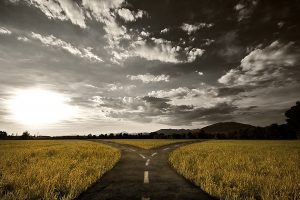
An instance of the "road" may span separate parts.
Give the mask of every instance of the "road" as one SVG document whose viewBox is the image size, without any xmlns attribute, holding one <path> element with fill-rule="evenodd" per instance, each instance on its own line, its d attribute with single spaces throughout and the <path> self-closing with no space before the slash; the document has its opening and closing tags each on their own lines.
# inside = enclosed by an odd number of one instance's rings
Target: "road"
<svg viewBox="0 0 300 200">
<path fill-rule="evenodd" d="M 97 182 L 77 198 L 79 200 L 199 200 L 214 199 L 195 186 L 180 175 L 168 164 L 168 157 L 169 153 L 180 146 L 188 144 L 184 143 L 172 144 L 154 149 L 147 150 L 129 145 L 119 144 L 112 142 L 104 142 L 119 149 L 120 149 L 122 155 L 120 160 L 112 170 L 107 173 Z"/>
</svg>

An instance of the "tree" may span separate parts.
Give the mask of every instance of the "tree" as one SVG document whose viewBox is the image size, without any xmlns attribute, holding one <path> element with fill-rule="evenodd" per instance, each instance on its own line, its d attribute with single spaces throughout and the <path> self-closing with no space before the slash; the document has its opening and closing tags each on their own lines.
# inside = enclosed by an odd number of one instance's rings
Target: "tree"
<svg viewBox="0 0 300 200">
<path fill-rule="evenodd" d="M 0 131 L 0 139 L 4 139 L 7 138 L 7 132 L 4 131 Z"/>
<path fill-rule="evenodd" d="M 292 106 L 289 110 L 285 112 L 285 116 L 287 117 L 286 122 L 287 120 L 287 125 L 292 129 L 290 130 L 297 132 L 295 133 L 300 134 L 300 102 L 298 101 L 297 101 L 295 106 Z"/>
<path fill-rule="evenodd" d="M 28 140 L 26 139 L 30 139 L 30 135 L 28 131 L 24 131 L 22 134 L 21 139 Z"/>
</svg>

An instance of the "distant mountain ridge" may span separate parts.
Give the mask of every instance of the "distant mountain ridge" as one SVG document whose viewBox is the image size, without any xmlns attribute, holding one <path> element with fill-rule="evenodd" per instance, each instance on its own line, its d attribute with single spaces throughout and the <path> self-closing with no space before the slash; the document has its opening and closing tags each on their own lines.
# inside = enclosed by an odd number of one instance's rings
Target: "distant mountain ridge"
<svg viewBox="0 0 300 200">
<path fill-rule="evenodd" d="M 236 122 L 219 122 L 221 123 L 216 123 L 205 127 L 201 129 L 207 133 L 224 133 L 237 131 L 252 128 L 254 128 L 254 126 L 247 124 L 240 123 Z"/>
<path fill-rule="evenodd" d="M 247 124 L 240 123 L 236 122 L 220 122 L 202 128 L 200 129 L 161 129 L 157 131 L 155 131 L 155 133 L 160 134 L 170 135 L 175 134 L 181 134 L 194 133 L 198 133 L 202 131 L 209 134 L 226 133 L 231 133 L 237 131 L 243 130 L 245 129 L 254 128 L 254 126 Z"/>
</svg>

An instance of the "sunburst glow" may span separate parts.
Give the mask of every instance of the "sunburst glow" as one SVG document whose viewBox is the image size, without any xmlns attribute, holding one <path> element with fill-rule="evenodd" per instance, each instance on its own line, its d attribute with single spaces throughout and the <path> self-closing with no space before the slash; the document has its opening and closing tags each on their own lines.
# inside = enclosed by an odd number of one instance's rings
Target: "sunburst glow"
<svg viewBox="0 0 300 200">
<path fill-rule="evenodd" d="M 46 90 L 40 89 L 29 89 L 23 90 L 16 91 L 15 95 L 8 101 L 8 106 L 11 113 L 13 119 L 18 122 L 27 125 L 35 126 L 39 126 L 58 122 L 64 120 L 72 118 L 77 112 L 77 108 L 68 104 L 68 99 L 61 94 Z"/>
</svg>

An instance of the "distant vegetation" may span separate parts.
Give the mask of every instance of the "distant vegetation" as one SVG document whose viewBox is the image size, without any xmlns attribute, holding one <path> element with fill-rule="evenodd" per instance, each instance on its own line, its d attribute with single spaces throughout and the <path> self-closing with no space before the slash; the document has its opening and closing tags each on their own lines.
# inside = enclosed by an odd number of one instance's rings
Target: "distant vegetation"
<svg viewBox="0 0 300 200">
<path fill-rule="evenodd" d="M 145 149 L 150 149 L 160 147 L 165 145 L 177 143 L 191 141 L 191 140 L 186 139 L 178 140 L 160 139 L 150 139 L 146 140 L 142 139 L 116 139 L 112 140 L 107 140 L 110 141 L 122 144 L 127 144 L 139 147 Z"/>
<path fill-rule="evenodd" d="M 235 122 L 224 122 L 218 123 L 205 127 L 201 129 L 163 129 L 153 132 L 149 133 L 145 133 L 131 134 L 125 132 L 116 134 L 100 134 L 98 135 L 92 134 L 81 136 L 80 135 L 74 136 L 60 136 L 56 137 L 38 136 L 32 136 L 26 131 L 20 136 L 8 135 L 5 131 L 0 131 L 0 139 L 266 139 L 278 139 L 282 140 L 295 139 L 300 138 L 300 102 L 297 102 L 295 106 L 291 107 L 285 114 L 287 123 L 279 125 L 277 124 L 273 124 L 269 126 L 263 127 L 257 127 L 246 124 L 239 123 Z"/>
<path fill-rule="evenodd" d="M 171 164 L 178 172 L 191 181 L 213 196 L 223 199 L 258 199 L 267 200 L 280 199 L 284 200 L 291 199 L 300 199 L 300 172 L 299 168 L 300 154 L 300 141 L 226 141 L 208 141 L 201 143 L 197 143 L 182 147 L 172 152 L 169 159 Z"/>
<path fill-rule="evenodd" d="M 42 199 L 46 200 L 65 199 L 63 200 L 73 199 L 86 189 L 107 171 L 111 169 L 120 157 L 120 152 L 116 149 L 102 144 L 89 141 L 0 141 L 0 199 L 4 200 L 27 199 Z"/>
</svg>

